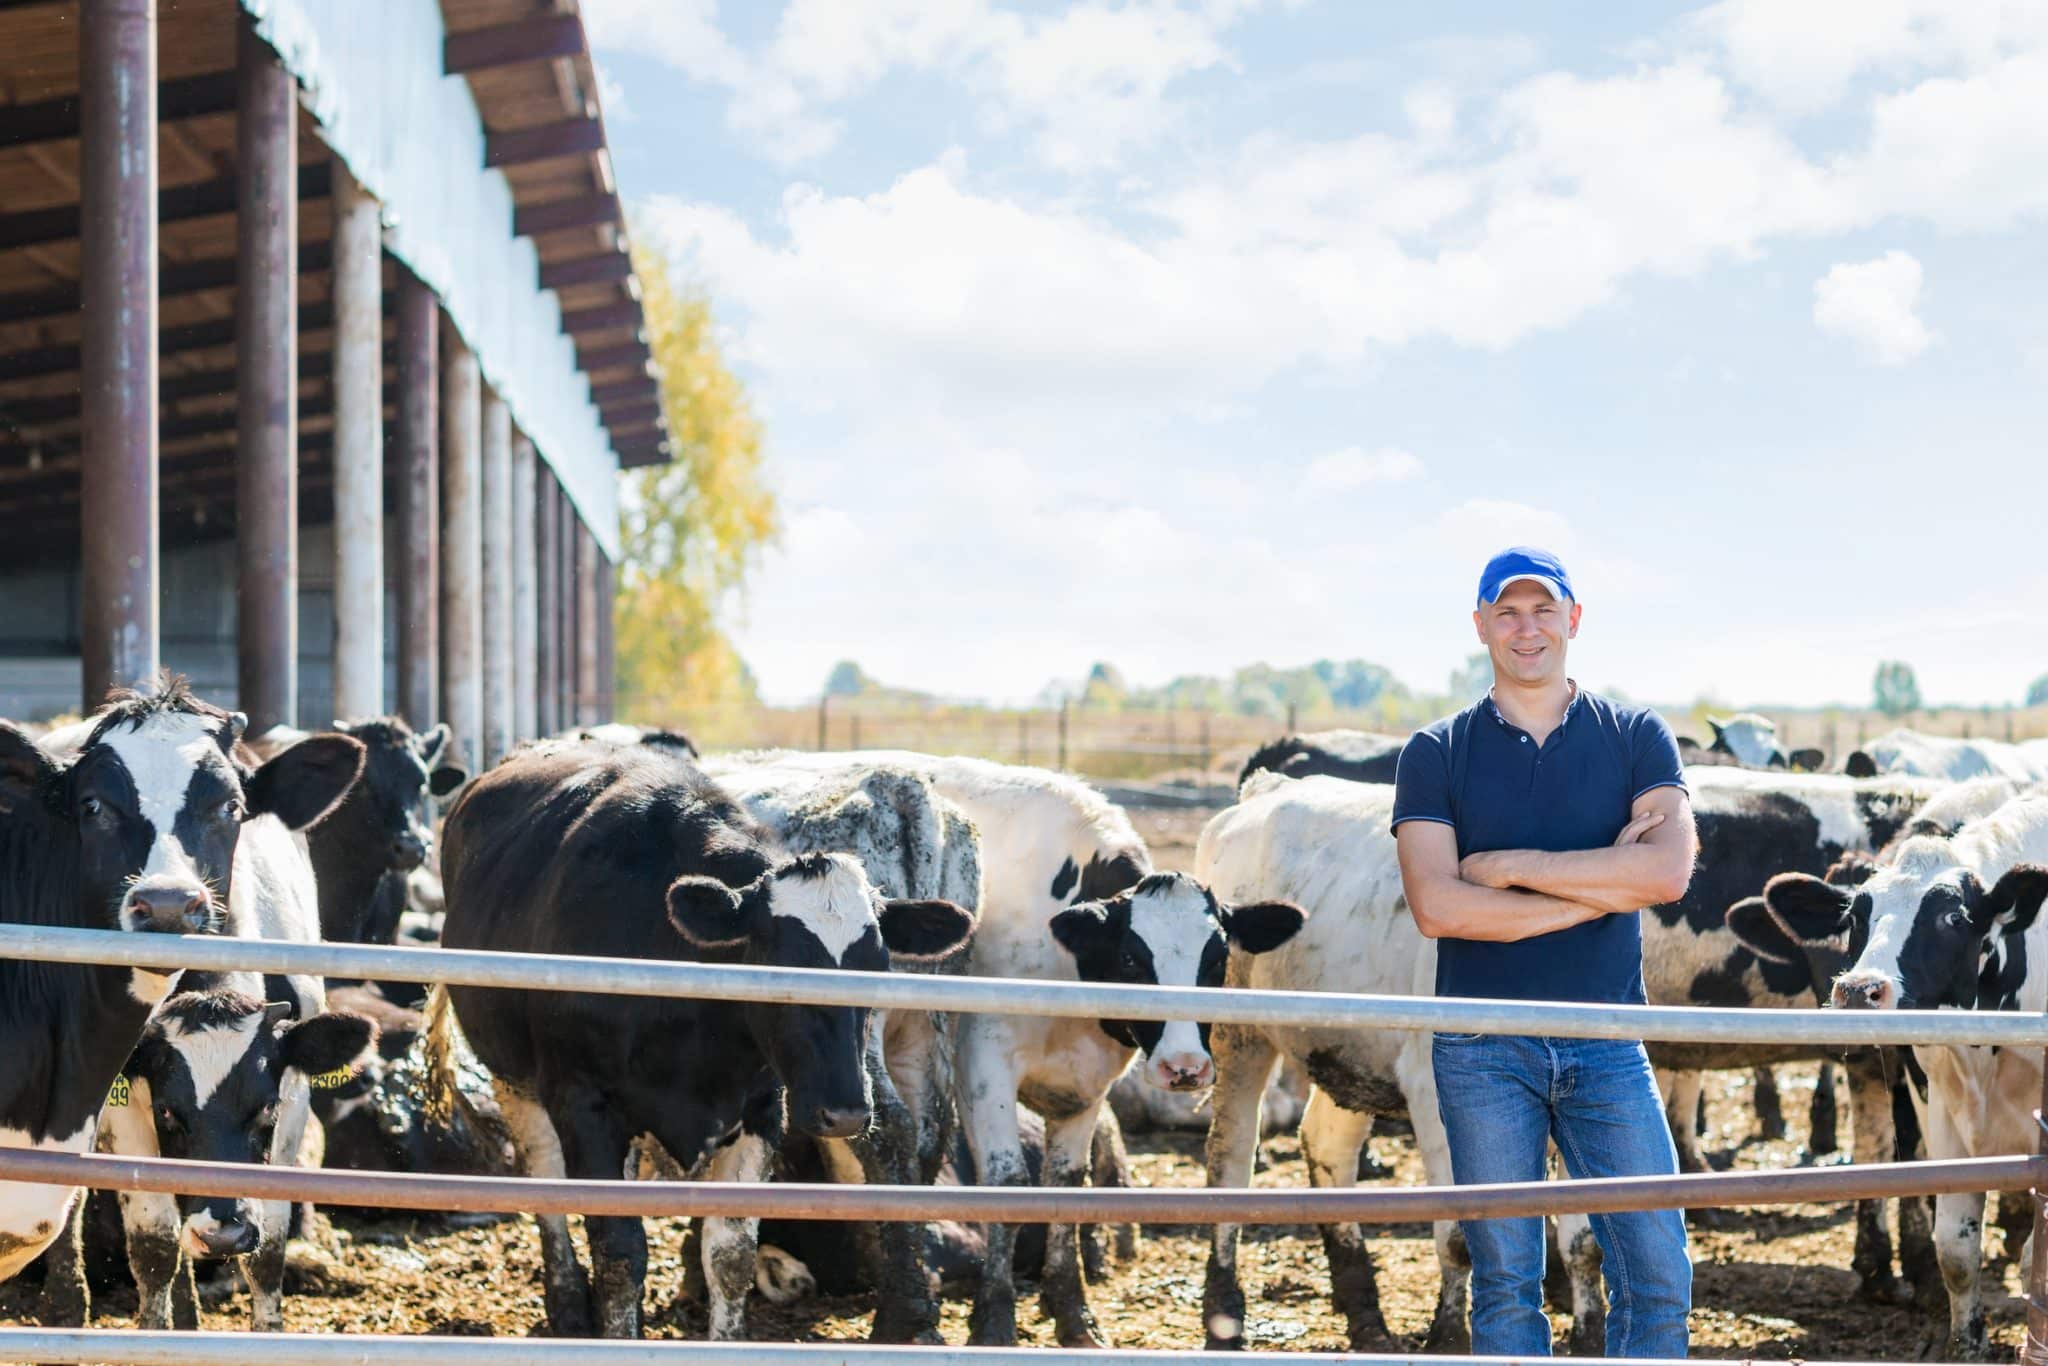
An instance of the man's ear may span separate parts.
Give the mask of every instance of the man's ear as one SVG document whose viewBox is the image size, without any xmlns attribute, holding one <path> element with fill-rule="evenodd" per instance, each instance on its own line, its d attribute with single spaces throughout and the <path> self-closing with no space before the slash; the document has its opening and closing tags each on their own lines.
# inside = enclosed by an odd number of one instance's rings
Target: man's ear
<svg viewBox="0 0 2048 1366">
<path fill-rule="evenodd" d="M 1574 639 L 1579 632 L 1583 606 L 1577 601 L 1573 599 L 1568 616 L 1568 639 Z"/>
</svg>

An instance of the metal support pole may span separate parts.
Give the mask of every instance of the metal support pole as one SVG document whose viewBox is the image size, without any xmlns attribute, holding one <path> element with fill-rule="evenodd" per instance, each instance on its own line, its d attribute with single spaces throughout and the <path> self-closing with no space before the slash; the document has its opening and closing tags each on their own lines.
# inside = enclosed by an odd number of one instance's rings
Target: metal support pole
<svg viewBox="0 0 2048 1366">
<path fill-rule="evenodd" d="M 398 588 L 398 706 L 413 726 L 422 730 L 440 719 L 439 668 L 439 574 L 440 570 L 438 304 L 429 287 L 401 265 L 398 277 L 397 319 L 398 457 L 401 464 L 397 517 L 402 574 Z"/>
<path fill-rule="evenodd" d="M 82 558 L 80 588 L 83 708 L 98 706 L 109 686 L 147 679 L 158 666 L 158 322 L 156 21 L 154 0 L 89 0 L 79 8 L 80 122 L 81 389 L 83 400 L 81 483 Z"/>
<path fill-rule="evenodd" d="M 482 646 L 483 755 L 485 766 L 495 764 L 511 747 L 514 726 L 512 682 L 513 576 L 512 535 L 512 438 L 510 410 L 498 393 L 486 387 L 483 398 L 481 486 L 482 526 L 481 636 Z"/>
<path fill-rule="evenodd" d="M 297 437 L 297 186 L 296 93 L 292 76 L 256 34 L 252 19 L 241 13 L 237 21 L 237 268 L 236 323 L 238 403 L 236 464 L 237 540 L 237 705 L 250 717 L 250 734 L 297 721 L 298 646 Z"/>
<path fill-rule="evenodd" d="M 558 511 L 560 658 L 560 700 L 559 725 L 565 729 L 581 724 L 577 695 L 578 585 L 578 525 L 576 509 L 559 482 L 556 488 Z"/>
<path fill-rule="evenodd" d="M 594 536 L 578 515 L 575 526 L 577 545 L 577 637 L 576 652 L 577 724 L 592 725 L 603 719 L 598 713 L 600 708 L 598 665 L 599 641 L 599 552 Z"/>
<path fill-rule="evenodd" d="M 455 751 L 471 774 L 480 772 L 483 737 L 481 562 L 482 513 L 480 480 L 482 453 L 480 378 L 476 358 L 450 324 L 442 335 L 442 529 L 441 620 L 442 715 L 452 728 Z"/>
<path fill-rule="evenodd" d="M 538 732 L 537 649 L 538 641 L 537 596 L 536 454 L 532 441 L 523 433 L 515 433 L 512 446 L 511 495 L 512 584 L 512 713 L 514 742 L 535 738 Z"/>
<path fill-rule="evenodd" d="M 2025 1289 L 2027 1301 L 2026 1337 L 2017 1355 L 2018 1366 L 2048 1366 L 2048 1192 L 2043 1183 L 2036 1183 L 2031 1194 L 2034 1214 L 2030 1256 Z M 2037 1152 L 2048 1155 L 2048 1124 L 2043 1123 L 2043 1116 L 2048 1114 L 2048 1049 L 2043 1049 L 2044 1069 L 2040 1108 L 2037 1112 Z"/>
<path fill-rule="evenodd" d="M 539 734 L 553 734 L 562 728 L 560 701 L 560 600 L 559 505 L 553 473 L 543 462 L 536 462 L 535 482 L 536 524 L 536 594 L 538 610 L 536 653 L 537 727 Z"/>
<path fill-rule="evenodd" d="M 384 714 L 384 589 L 381 208 L 337 157 L 332 169 L 333 383 L 334 614 L 333 669 L 335 715 L 351 719 Z"/>
<path fill-rule="evenodd" d="M 597 673 L 600 721 L 609 722 L 617 719 L 616 670 L 614 628 L 614 606 L 616 598 L 616 566 L 600 547 L 596 552 L 598 567 L 598 590 L 595 616 L 597 631 Z"/>
</svg>

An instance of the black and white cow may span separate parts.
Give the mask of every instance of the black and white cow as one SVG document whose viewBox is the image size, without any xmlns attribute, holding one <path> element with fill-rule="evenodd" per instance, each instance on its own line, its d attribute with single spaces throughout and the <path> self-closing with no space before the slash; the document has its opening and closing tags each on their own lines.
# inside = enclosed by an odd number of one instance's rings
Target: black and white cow
<svg viewBox="0 0 2048 1366">
<path fill-rule="evenodd" d="M 327 817 L 308 832 L 307 841 L 319 891 L 320 937 L 330 942 L 390 944 L 396 941 L 398 916 L 405 904 L 405 878 L 428 862 L 433 850 L 434 800 L 452 794 L 468 777 L 451 759 L 449 727 L 443 722 L 417 734 L 402 718 L 391 716 L 351 722 L 336 719 L 330 732 L 350 736 L 364 745 L 365 761 L 362 779 Z M 308 733 L 279 725 L 252 742 L 251 747 L 260 757 L 269 757 L 309 738 Z"/>
<path fill-rule="evenodd" d="M 2048 890 L 2048 794 L 2027 793 L 1969 824 L 1951 839 L 1923 835 L 1906 840 L 1857 887 L 1840 887 L 1806 875 L 1784 875 L 1768 884 L 1763 898 L 1771 915 L 1804 946 L 1846 947 L 1853 961 L 1831 984 L 1830 1003 L 1842 1009 L 1949 1008 L 2041 1012 L 2048 1007 L 2048 924 L 2039 914 Z M 2043 1087 L 2041 1052 L 2031 1048 L 1914 1046 L 1912 1053 L 1927 1077 L 1926 1096 L 1915 1095 L 1929 1156 L 1935 1160 L 2034 1152 L 2039 1135 L 2031 1114 Z M 1979 1193 L 1936 1196 L 1935 1248 L 1950 1301 L 1949 1355 L 1978 1359 L 1986 1355 L 1987 1335 L 1979 1287 L 1984 1196 Z"/>
<path fill-rule="evenodd" d="M 1152 874 L 1149 853 L 1123 812 L 1082 781 L 1045 770 L 898 751 L 863 751 L 850 756 L 785 754 L 779 763 L 825 767 L 852 759 L 916 772 L 973 820 L 982 837 L 983 899 L 968 970 L 971 974 L 1026 979 L 1152 982 L 1184 986 L 1220 984 L 1225 962 L 1281 944 L 1301 925 L 1301 911 L 1287 905 L 1224 905 L 1191 878 Z M 1136 1061 L 1148 1085 L 1197 1092 L 1213 1079 L 1204 1026 L 1191 1021 L 1150 1023 L 975 1014 L 959 1020 L 955 1098 L 981 1185 L 1023 1184 L 1030 1180 L 1019 1137 L 1019 1102 L 1046 1119 L 1046 1183 L 1074 1185 L 1086 1182 L 1104 1100 L 1112 1084 Z M 1075 1226 L 1050 1227 L 1040 1296 L 1063 1345 L 1101 1343 L 1083 1288 Z M 990 1225 L 970 1331 L 976 1345 L 1012 1345 L 1015 1340 L 1014 1225 Z"/>
<path fill-rule="evenodd" d="M 926 960 L 956 951 L 974 930 L 970 913 L 946 901 L 883 900 L 854 859 L 838 854 L 787 855 L 763 826 L 691 763 L 646 749 L 593 742 L 546 742 L 516 751 L 459 796 L 444 825 L 447 946 L 558 954 L 886 970 L 894 958 Z M 871 1012 L 851 1008 L 746 1006 L 715 1002 L 451 987 L 445 995 L 479 1059 L 489 1070 L 528 1175 L 617 1178 L 642 1135 L 649 1135 L 687 1171 L 705 1159 L 714 1180 L 764 1180 L 785 1121 L 816 1137 L 850 1138 L 868 1129 L 874 1113 L 867 1059 Z M 586 1335 L 594 1322 L 606 1336 L 638 1336 L 646 1257 L 640 1220 L 592 1216 L 586 1221 L 593 1276 L 587 1284 L 561 1217 L 540 1219 L 548 1321 L 556 1334 Z M 744 1296 L 755 1280 L 756 1222 L 749 1219 L 707 1219 L 702 1236 L 714 1339 L 745 1337 Z"/>
<path fill-rule="evenodd" d="M 1850 776 L 1901 773 L 1944 778 L 1956 781 L 1989 776 L 2009 778 L 2028 783 L 2048 781 L 2048 741 L 2011 742 L 1932 736 L 1902 728 L 1890 732 L 1852 752 L 1844 763 Z"/>
<path fill-rule="evenodd" d="M 1394 783 L 1400 750 L 1405 743 L 1404 737 L 1343 729 L 1286 736 L 1255 751 L 1239 775 L 1239 788 L 1255 773 L 1267 771 L 1298 778 L 1321 774 L 1361 782 Z"/>
<path fill-rule="evenodd" d="M 328 811 L 360 774 L 362 747 L 340 736 L 251 768 L 235 752 L 247 719 L 198 700 L 181 677 L 166 675 L 145 691 L 121 691 L 54 754 L 8 725 L 0 729 L 0 920 L 129 931 L 233 932 L 265 889 L 243 872 L 242 846 L 285 841 Z M 124 968 L 63 966 L 0 960 L 0 1041 L 10 1062 L 0 1073 L 0 1144 L 83 1153 L 93 1143 L 100 1106 L 141 1037 L 150 1011 L 170 993 L 179 974 Z M 0 1280 L 13 1276 L 66 1228 L 78 1189 L 0 1183 Z"/>
<path fill-rule="evenodd" d="M 1715 766 L 1735 766 L 1756 769 L 1783 769 L 1817 772 L 1825 767 L 1826 756 L 1822 750 L 1810 748 L 1785 750 L 1780 742 L 1775 721 L 1757 713 L 1745 713 L 1725 718 L 1706 717 L 1714 736 L 1713 744 L 1703 748 L 1688 737 L 1679 736 L 1679 747 L 1685 763 Z"/>
</svg>

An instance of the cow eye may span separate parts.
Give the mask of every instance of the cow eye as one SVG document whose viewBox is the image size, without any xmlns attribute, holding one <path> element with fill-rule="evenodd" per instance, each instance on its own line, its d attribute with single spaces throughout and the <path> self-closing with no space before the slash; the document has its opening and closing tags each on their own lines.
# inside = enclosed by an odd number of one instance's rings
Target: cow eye
<svg viewBox="0 0 2048 1366">
<path fill-rule="evenodd" d="M 1951 910 L 1942 918 L 1946 927 L 1955 930 L 1966 930 L 1969 924 L 1968 918 L 1963 912 Z"/>
<path fill-rule="evenodd" d="M 101 801 L 95 797 L 88 796 L 80 803 L 80 809 L 82 816 L 88 819 L 93 819 L 98 817 L 104 809 Z"/>
<path fill-rule="evenodd" d="M 155 1116 L 160 1130 L 173 1133 L 181 1131 L 182 1127 L 174 1110 L 166 1103 L 160 1103 L 155 1108 Z"/>
<path fill-rule="evenodd" d="M 241 813 L 239 803 L 231 798 L 220 806 L 217 813 L 217 819 L 223 822 L 229 822 L 239 820 Z"/>
</svg>

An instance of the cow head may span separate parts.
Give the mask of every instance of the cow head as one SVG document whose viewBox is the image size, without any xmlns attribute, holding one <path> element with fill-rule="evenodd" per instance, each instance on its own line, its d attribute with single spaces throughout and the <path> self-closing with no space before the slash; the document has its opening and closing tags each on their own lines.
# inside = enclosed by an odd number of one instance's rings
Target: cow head
<svg viewBox="0 0 2048 1366">
<path fill-rule="evenodd" d="M 1788 760 L 1778 741 L 1776 723 L 1759 714 L 1744 714 L 1726 718 L 1707 718 L 1714 735 L 1711 751 L 1730 755 L 1743 766 L 1757 769 L 1787 766 Z"/>
<path fill-rule="evenodd" d="M 1133 887 L 1105 901 L 1080 904 L 1052 917 L 1053 938 L 1074 957 L 1081 979 L 1095 982 L 1222 987 L 1230 952 L 1263 953 L 1288 942 L 1306 921 L 1299 907 L 1281 902 L 1226 906 L 1196 880 L 1177 872 L 1147 875 Z M 1100 1026 L 1113 1040 L 1144 1053 L 1144 1081 L 1161 1090 L 1198 1091 L 1214 1083 L 1214 1067 L 1208 1051 L 1209 1025 L 1186 1021 L 1159 1021 L 1101 1020 Z"/>
<path fill-rule="evenodd" d="M 443 760 L 449 751 L 450 730 L 444 722 L 417 734 L 399 717 L 384 717 L 358 722 L 334 721 L 334 732 L 356 738 L 365 748 L 363 779 L 328 820 L 331 825 L 346 824 L 359 849 L 376 850 L 382 868 L 403 874 L 424 864 L 433 849 L 433 799 L 448 796 L 467 779 L 464 769 Z"/>
<path fill-rule="evenodd" d="M 183 933 L 217 930 L 228 907 L 233 860 L 243 822 L 259 815 L 275 816 L 291 829 L 303 828 L 325 815 L 354 783 L 362 767 L 362 745 L 346 737 L 320 737 L 252 767 L 237 747 L 247 719 L 196 699 L 180 676 L 167 675 L 148 691 L 116 690 L 73 756 L 23 752 L 18 731 L 0 736 L 0 788 L 16 786 L 31 769 L 33 789 L 77 839 L 78 923 L 91 927 Z"/>
<path fill-rule="evenodd" d="M 154 1131 L 156 1151 L 164 1157 L 255 1164 L 270 1162 L 285 1074 L 296 1071 L 316 1087 L 347 1080 L 373 1050 L 377 1028 L 369 1018 L 349 1012 L 329 1012 L 294 1023 L 284 1002 L 266 1004 L 239 991 L 224 989 L 175 995 L 158 1007 L 127 1067 L 127 1108 Z M 179 1195 L 180 1246 L 200 1260 L 255 1252 L 262 1238 L 256 1199 Z"/>
<path fill-rule="evenodd" d="M 1921 837 L 1903 843 L 1890 862 L 1875 868 L 1858 888 L 1835 887 L 1806 875 L 1784 873 L 1767 884 L 1765 898 L 1771 913 L 1802 945 L 1846 935 L 1854 961 L 1834 979 L 1829 995 L 1835 1007 L 1875 1009 L 2006 1006 L 1998 980 L 1989 984 L 1993 999 L 1986 999 L 1986 972 L 2001 980 L 2024 951 L 2023 937 L 2048 893 L 2048 867 L 2026 863 L 2012 867 L 1988 889 L 1973 871 L 1955 864 L 1946 841 Z"/>
<path fill-rule="evenodd" d="M 870 883 L 859 861 L 841 853 L 813 853 L 782 861 L 746 887 L 734 888 L 709 877 L 681 876 L 667 891 L 668 914 L 674 927 L 691 945 L 748 963 L 769 966 L 887 971 L 893 961 L 930 962 L 964 947 L 974 928 L 973 915 L 948 901 L 884 899 Z M 867 1129 L 873 1108 L 865 1061 L 871 1010 L 851 1007 L 747 1005 L 747 1026 L 784 1088 L 791 1124 L 816 1137 L 845 1137 Z"/>
</svg>

